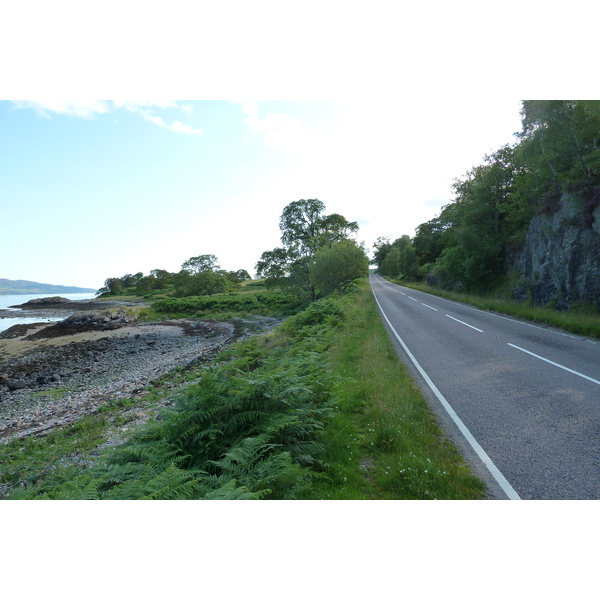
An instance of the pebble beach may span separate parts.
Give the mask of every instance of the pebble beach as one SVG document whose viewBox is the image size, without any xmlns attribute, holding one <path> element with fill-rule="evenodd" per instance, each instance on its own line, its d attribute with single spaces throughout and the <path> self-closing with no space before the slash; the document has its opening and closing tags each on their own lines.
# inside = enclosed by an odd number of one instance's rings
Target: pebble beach
<svg viewBox="0 0 600 600">
<path fill-rule="evenodd" d="M 144 390 L 150 383 L 178 367 L 204 361 L 214 356 L 241 335 L 232 322 L 183 319 L 146 323 L 122 317 L 122 313 L 100 313 L 77 313 L 56 324 L 41 323 L 16 326 L 0 334 L 0 443 L 31 435 L 42 435 L 56 427 L 67 424 L 95 411 L 106 402 L 137 395 L 143 396 Z M 258 321 L 254 329 L 270 328 L 275 320 Z"/>
</svg>

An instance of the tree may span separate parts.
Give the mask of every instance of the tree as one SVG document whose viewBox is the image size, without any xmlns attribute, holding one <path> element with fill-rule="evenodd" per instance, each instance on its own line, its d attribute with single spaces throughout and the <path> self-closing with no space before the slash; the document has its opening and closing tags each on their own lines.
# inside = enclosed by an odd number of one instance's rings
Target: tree
<svg viewBox="0 0 600 600">
<path fill-rule="evenodd" d="M 375 249 L 373 258 L 371 262 L 376 265 L 377 269 L 380 269 L 387 254 L 391 250 L 392 246 L 391 242 L 389 237 L 379 237 L 373 245 Z"/>
<path fill-rule="evenodd" d="M 154 285 L 155 289 L 165 289 L 172 280 L 173 274 L 165 270 L 159 269 L 155 269 L 150 271 L 150 276 L 154 277 L 155 281 Z"/>
<path fill-rule="evenodd" d="M 183 263 L 181 268 L 193 275 L 210 271 L 215 271 L 219 269 L 218 260 L 216 256 L 211 254 L 207 254 L 189 258 Z"/>
<path fill-rule="evenodd" d="M 217 257 L 211 254 L 195 256 L 183 262 L 181 271 L 174 277 L 175 294 L 179 296 L 208 295 L 228 291 L 230 284 L 229 278 L 226 271 L 220 270 Z"/>
<path fill-rule="evenodd" d="M 418 265 L 415 249 L 409 236 L 403 235 L 392 243 L 389 242 L 389 238 L 378 238 L 374 245 L 376 249 L 373 261 L 377 266 L 377 271 L 379 274 L 399 278 L 416 279 L 417 275 Z"/>
<path fill-rule="evenodd" d="M 343 291 L 356 279 L 368 276 L 369 260 L 363 247 L 357 245 L 353 240 L 346 239 L 327 246 L 323 246 L 316 251 L 311 262 L 311 280 L 320 295 L 326 295 L 336 290 Z"/>
<path fill-rule="evenodd" d="M 325 204 L 317 199 L 302 199 L 291 203 L 285 207 L 280 218 L 280 226 L 282 247 L 264 252 L 256 265 L 256 270 L 259 277 L 265 277 L 267 287 L 291 288 L 309 294 L 313 301 L 316 297 L 316 288 L 310 276 L 312 259 L 319 248 L 328 247 L 347 238 L 358 230 L 357 222 L 348 222 L 343 216 L 338 214 L 324 215 Z"/>
<path fill-rule="evenodd" d="M 123 292 L 123 284 L 120 278 L 107 278 L 104 283 L 104 287 L 99 290 L 100 295 L 101 294 L 105 293 L 113 295 L 117 295 Z"/>
<path fill-rule="evenodd" d="M 238 287 L 241 282 L 252 279 L 246 270 L 240 269 L 239 270 L 226 272 L 225 276 L 234 286 Z"/>
</svg>

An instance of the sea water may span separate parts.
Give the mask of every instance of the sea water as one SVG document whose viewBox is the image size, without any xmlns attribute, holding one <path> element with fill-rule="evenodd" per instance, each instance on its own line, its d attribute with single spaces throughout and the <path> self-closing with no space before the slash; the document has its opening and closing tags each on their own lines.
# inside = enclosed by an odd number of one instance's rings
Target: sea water
<svg viewBox="0 0 600 600">
<path fill-rule="evenodd" d="M 23 304 L 34 299 L 58 296 L 72 301 L 94 299 L 95 293 L 52 294 L 29 294 L 7 295 L 0 295 L 0 310 L 7 311 L 14 313 L 14 317 L 0 317 L 0 332 L 4 331 L 17 324 L 27 324 L 39 322 L 51 322 L 63 320 L 66 317 L 45 317 L 41 316 L 35 317 L 27 317 L 27 310 L 8 308 L 11 306 Z"/>
</svg>

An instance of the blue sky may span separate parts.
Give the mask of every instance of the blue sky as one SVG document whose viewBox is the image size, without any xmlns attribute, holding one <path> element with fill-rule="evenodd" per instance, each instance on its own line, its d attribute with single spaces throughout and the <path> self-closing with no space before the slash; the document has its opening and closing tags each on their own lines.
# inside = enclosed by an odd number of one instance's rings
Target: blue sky
<svg viewBox="0 0 600 600">
<path fill-rule="evenodd" d="M 214 253 L 225 270 L 245 269 L 252 273 L 261 253 L 279 244 L 278 219 L 285 205 L 302 198 L 320 198 L 330 212 L 338 212 L 362 226 L 357 239 L 370 248 L 378 236 L 412 235 L 419 224 L 434 217 L 452 197 L 450 183 L 502 144 L 514 141 L 513 133 L 519 129 L 519 101 L 496 100 L 477 105 L 414 99 L 403 101 L 241 101 L 237 100 L 151 101 L 0 101 L 0 199 L 5 226 L 0 241 L 0 277 L 100 288 L 106 278 L 158 268 L 176 272 L 188 257 Z"/>
<path fill-rule="evenodd" d="M 353 4 L 311 0 L 295 5 L 272 0 L 215 3 L 172 0 L 167 11 L 140 1 L 89 3 L 58 0 L 53 3 L 8 3 L 0 19 L 0 157 L 0 277 L 97 288 L 108 278 L 157 268 L 178 271 L 185 259 L 201 254 L 216 254 L 223 268 L 253 270 L 262 252 L 279 245 L 278 219 L 284 207 L 294 200 L 316 198 L 361 227 L 357 238 L 370 248 L 378 236 L 412 235 L 419 224 L 435 217 L 452 198 L 451 183 L 504 144 L 513 142 L 520 125 L 521 98 L 594 98 L 586 87 L 595 68 L 595 20 L 582 18 L 587 4 L 574 0 L 569 9 L 519 0 L 507 0 L 500 8 L 471 0 L 401 4 L 380 0 Z M 547 44 L 549 32 L 560 28 L 562 44 Z M 129 98 L 103 102 L 92 98 Z M 571 58 L 565 47 L 577 49 Z"/>
</svg>

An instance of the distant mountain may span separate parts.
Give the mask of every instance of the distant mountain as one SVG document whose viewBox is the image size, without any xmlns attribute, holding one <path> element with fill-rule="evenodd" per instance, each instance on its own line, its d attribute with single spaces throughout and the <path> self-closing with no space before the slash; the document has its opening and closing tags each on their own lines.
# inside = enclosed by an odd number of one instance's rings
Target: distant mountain
<svg viewBox="0 0 600 600">
<path fill-rule="evenodd" d="M 46 284 L 23 280 L 11 280 L 0 278 L 0 295 L 27 294 L 60 294 L 83 293 L 92 293 L 97 291 L 96 289 Z"/>
</svg>

